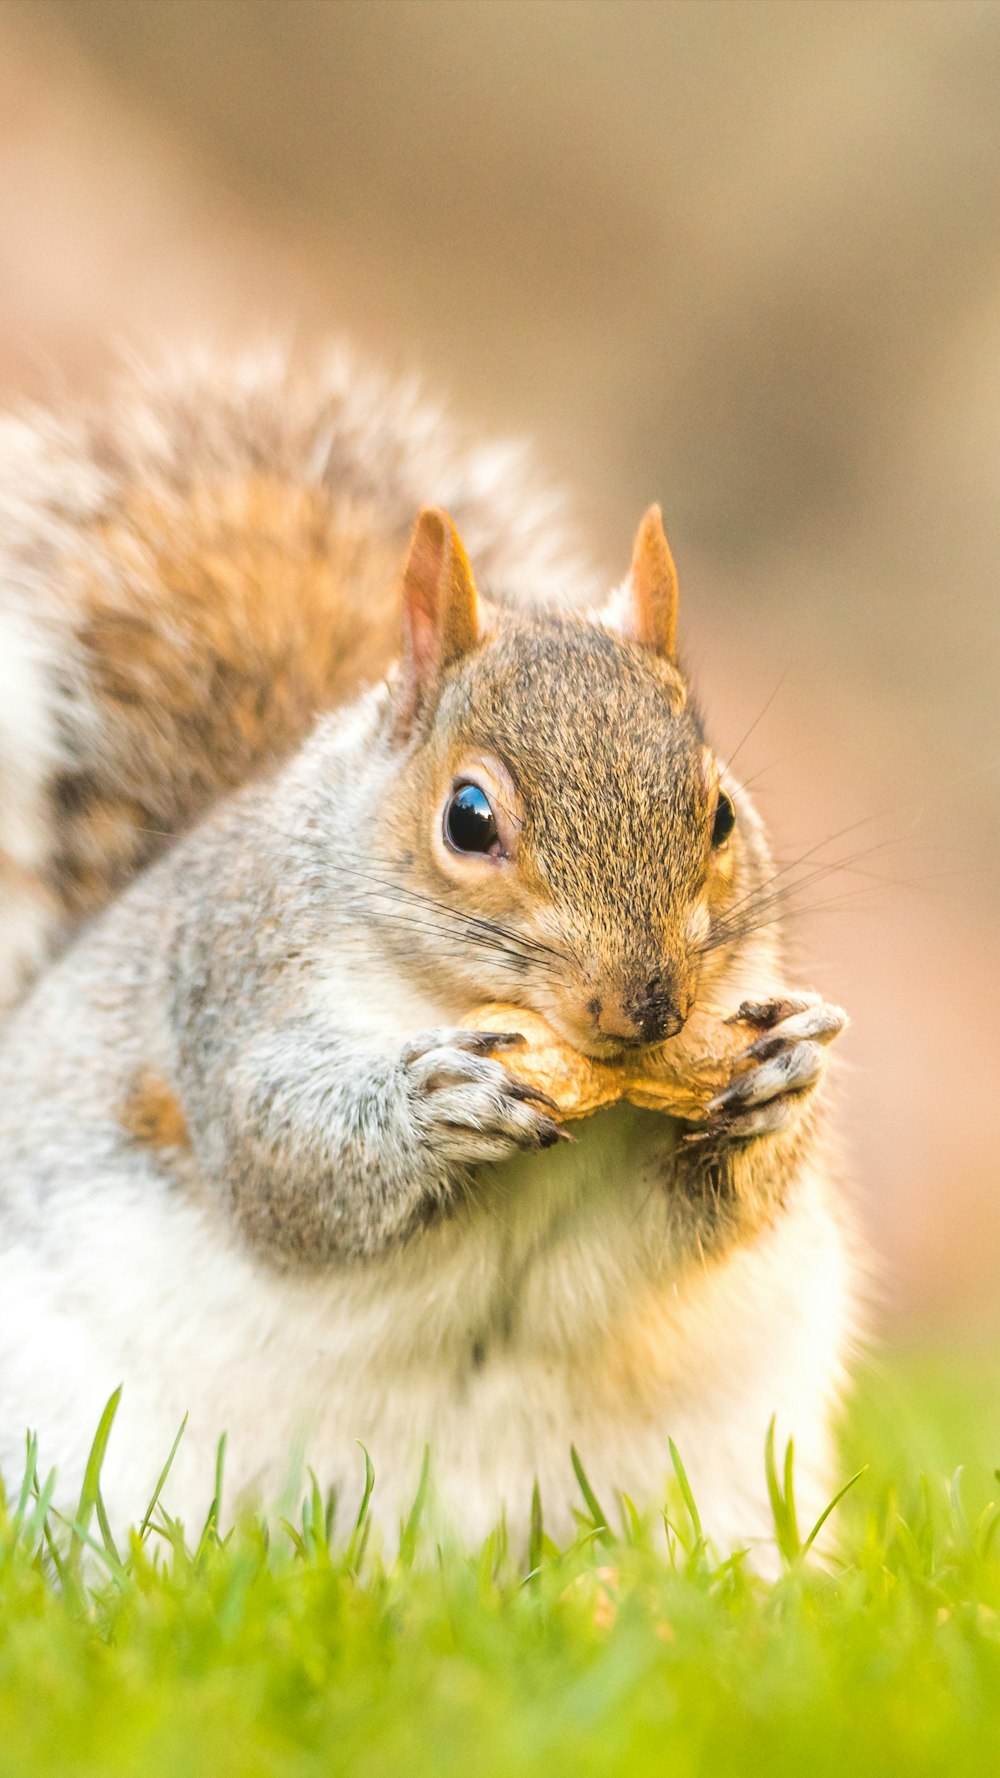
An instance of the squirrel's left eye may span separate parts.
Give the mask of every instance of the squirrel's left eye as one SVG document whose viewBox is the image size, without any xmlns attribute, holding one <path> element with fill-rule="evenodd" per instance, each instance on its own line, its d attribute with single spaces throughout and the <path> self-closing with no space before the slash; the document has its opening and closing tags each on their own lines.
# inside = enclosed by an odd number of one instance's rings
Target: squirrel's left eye
<svg viewBox="0 0 1000 1778">
<path fill-rule="evenodd" d="M 726 792 L 720 788 L 714 816 L 711 841 L 714 850 L 723 846 L 730 836 L 735 825 L 736 815 L 733 801 Z"/>
<path fill-rule="evenodd" d="M 454 850 L 465 853 L 489 854 L 499 849 L 499 838 L 493 810 L 485 793 L 476 784 L 464 783 L 455 790 L 445 809 L 444 829 L 447 840 Z"/>
</svg>

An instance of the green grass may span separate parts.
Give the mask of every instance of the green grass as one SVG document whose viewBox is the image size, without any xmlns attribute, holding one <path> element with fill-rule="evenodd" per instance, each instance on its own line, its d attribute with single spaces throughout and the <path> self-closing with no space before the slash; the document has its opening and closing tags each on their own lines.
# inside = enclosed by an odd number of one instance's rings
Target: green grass
<svg viewBox="0 0 1000 1778">
<path fill-rule="evenodd" d="M 825 1774 L 994 1772 L 1000 1759 L 1000 1516 L 988 1506 L 1000 1453 L 1000 1365 L 914 1358 L 895 1361 L 863 1384 L 845 1439 L 845 1470 L 869 1466 L 835 1511 L 841 1530 L 841 1558 L 826 1570 L 804 1559 L 787 1492 L 784 1453 L 774 1453 L 770 1473 L 785 1571 L 770 1587 L 704 1549 L 680 1468 L 668 1558 L 654 1538 L 580 1481 L 581 1535 L 570 1549 L 555 1551 L 536 1522 L 529 1564 L 496 1533 L 474 1558 L 437 1557 L 422 1544 L 418 1514 L 408 1524 L 401 1560 L 386 1567 L 365 1546 L 365 1528 L 330 1527 L 330 1504 L 313 1491 L 293 1526 L 247 1523 L 226 1534 L 215 1511 L 194 1540 L 157 1511 L 128 1550 L 114 1548 L 99 1495 L 100 1435 L 74 1528 L 48 1511 L 44 1478 L 11 1478 L 0 1516 L 0 1775 L 280 1778 L 349 1772 L 353 1778 L 509 1778 L 513 1774 Z"/>
</svg>

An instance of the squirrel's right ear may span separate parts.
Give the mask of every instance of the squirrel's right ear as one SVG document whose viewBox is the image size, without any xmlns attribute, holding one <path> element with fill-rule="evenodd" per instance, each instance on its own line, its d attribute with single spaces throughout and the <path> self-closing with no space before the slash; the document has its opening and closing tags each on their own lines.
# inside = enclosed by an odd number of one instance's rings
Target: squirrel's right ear
<svg viewBox="0 0 1000 1778">
<path fill-rule="evenodd" d="M 677 572 L 663 526 L 661 508 L 654 503 L 645 513 L 636 533 L 629 576 L 612 603 L 606 620 L 631 639 L 670 660 L 675 659 L 678 592 Z"/>
<path fill-rule="evenodd" d="M 476 647 L 480 634 L 479 606 L 475 582 L 461 539 L 447 512 L 427 507 L 420 512 L 412 534 L 402 580 L 403 652 L 400 679 L 400 722 L 405 728 L 418 714 L 445 668 Z"/>
</svg>

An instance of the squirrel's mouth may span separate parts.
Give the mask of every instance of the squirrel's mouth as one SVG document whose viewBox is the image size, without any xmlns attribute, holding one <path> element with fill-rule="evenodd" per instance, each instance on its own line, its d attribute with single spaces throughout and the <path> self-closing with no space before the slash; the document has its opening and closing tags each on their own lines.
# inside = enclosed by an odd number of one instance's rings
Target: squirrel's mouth
<svg viewBox="0 0 1000 1778">
<path fill-rule="evenodd" d="M 607 1040 L 593 1040 L 586 1044 L 577 1044 L 577 1048 L 591 1059 L 614 1065 L 648 1065 L 651 1070 L 655 1069 L 656 1059 L 671 1040 L 667 1038 L 651 1043 L 640 1040 L 611 1042 Z M 672 1036 L 680 1035 L 678 1030 Z"/>
</svg>

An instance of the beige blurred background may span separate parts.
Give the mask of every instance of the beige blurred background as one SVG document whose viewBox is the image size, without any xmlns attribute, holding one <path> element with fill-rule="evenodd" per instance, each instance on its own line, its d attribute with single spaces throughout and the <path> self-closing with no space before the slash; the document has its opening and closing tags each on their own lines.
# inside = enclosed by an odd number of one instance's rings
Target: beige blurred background
<svg viewBox="0 0 1000 1778">
<path fill-rule="evenodd" d="M 851 1162 L 880 1264 L 888 1330 L 937 1338 L 988 1338 L 1000 1325 L 1000 1177 L 997 1160 L 1000 855 L 1000 501 L 1000 6 L 988 0 L 237 0 L 0 0 L 0 396 L 100 387 L 120 341 L 244 340 L 275 329 L 304 343 L 346 330 L 393 366 L 414 366 L 476 426 L 535 438 L 545 470 L 565 484 L 610 576 L 620 577 L 643 504 L 661 498 L 683 578 L 685 637 L 718 745 L 753 783 L 785 860 L 827 840 L 808 864 L 867 854 L 800 895 L 822 909 L 789 927 L 800 973 L 853 1011 L 843 1089 Z"/>
</svg>

